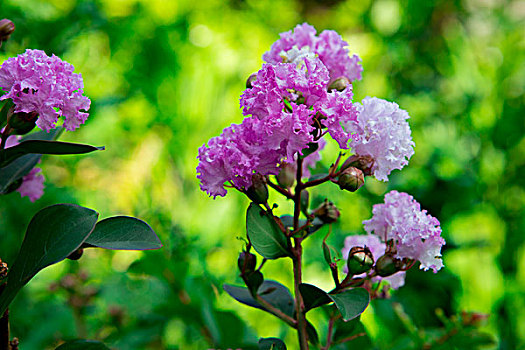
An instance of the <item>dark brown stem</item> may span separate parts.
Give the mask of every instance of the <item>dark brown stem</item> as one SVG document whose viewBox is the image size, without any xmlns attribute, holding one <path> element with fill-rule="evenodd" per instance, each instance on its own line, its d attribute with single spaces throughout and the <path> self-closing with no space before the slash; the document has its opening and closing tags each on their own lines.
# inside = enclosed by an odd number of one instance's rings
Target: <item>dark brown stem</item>
<svg viewBox="0 0 525 350">
<path fill-rule="evenodd" d="M 359 333 L 349 337 L 343 339 L 337 342 L 339 343 L 343 343 L 354 340 L 355 339 L 359 337 L 364 336 L 367 334 L 363 332 L 364 333 Z"/>
<path fill-rule="evenodd" d="M 302 282 L 302 238 L 294 238 L 294 254 L 293 263 L 294 285 L 295 300 L 299 346 L 301 350 L 309 350 L 308 339 L 306 329 L 307 325 L 304 310 L 304 302 L 299 289 L 299 286 Z M 301 192 L 304 188 L 301 181 L 303 161 L 300 157 L 297 161 L 297 169 L 296 180 L 297 182 L 293 199 L 294 201 L 294 215 L 293 222 L 295 231 L 299 230 L 299 218 L 301 210 Z"/>
<path fill-rule="evenodd" d="M 268 179 L 267 182 L 268 185 L 284 196 L 289 199 L 293 199 L 294 197 L 290 191 L 274 183 Z"/>
<path fill-rule="evenodd" d="M 297 321 L 289 316 L 285 314 L 280 310 L 269 303 L 260 296 L 260 295 L 257 294 L 253 297 L 255 297 L 256 301 L 260 303 L 264 308 L 275 316 L 282 320 L 292 327 L 297 329 Z"/>
<path fill-rule="evenodd" d="M 321 347 L 321 350 L 327 350 L 330 348 L 332 340 L 333 327 L 335 319 L 332 317 L 330 317 L 328 327 L 326 345 L 323 347 Z"/>
</svg>

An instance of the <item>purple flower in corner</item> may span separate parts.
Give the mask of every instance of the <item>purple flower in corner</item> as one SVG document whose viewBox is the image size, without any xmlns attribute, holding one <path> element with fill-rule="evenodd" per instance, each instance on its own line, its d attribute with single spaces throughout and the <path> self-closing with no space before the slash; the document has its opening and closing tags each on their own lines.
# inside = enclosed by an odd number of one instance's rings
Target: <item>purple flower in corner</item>
<svg viewBox="0 0 525 350">
<path fill-rule="evenodd" d="M 395 191 L 391 191 L 385 195 L 383 204 L 376 204 L 373 208 L 373 215 L 371 219 L 363 221 L 365 230 L 370 234 L 375 234 L 384 242 L 393 241 L 397 253 L 395 257 L 400 259 L 405 258 L 417 260 L 421 263 L 420 268 L 425 270 L 432 269 L 435 273 L 444 266 L 441 257 L 441 247 L 445 245 L 445 241 L 441 236 L 441 231 L 439 220 L 428 214 L 426 210 L 421 210 L 420 205 L 414 198 L 406 193 L 402 193 Z"/>
<path fill-rule="evenodd" d="M 0 68 L 0 87 L 7 93 L 0 97 L 0 100 L 11 98 L 15 105 L 15 112 L 38 113 L 39 117 L 36 122 L 37 126 L 46 131 L 55 128 L 59 116 L 64 116 L 64 127 L 72 132 L 87 120 L 88 115 L 85 111 L 90 109 L 90 100 L 83 93 L 83 80 L 80 74 L 73 73 L 75 67 L 54 55 L 50 57 L 46 55 L 44 51 L 27 49 L 25 53 L 11 58 L 4 62 Z"/>
</svg>

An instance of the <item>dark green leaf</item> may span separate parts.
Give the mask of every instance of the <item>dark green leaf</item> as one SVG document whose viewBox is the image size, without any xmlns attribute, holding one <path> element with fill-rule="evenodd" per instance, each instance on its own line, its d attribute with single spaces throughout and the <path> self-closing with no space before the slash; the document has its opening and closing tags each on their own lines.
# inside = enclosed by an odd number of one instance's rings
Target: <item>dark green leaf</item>
<svg viewBox="0 0 525 350">
<path fill-rule="evenodd" d="M 265 280 L 258 289 L 258 293 L 263 299 L 289 316 L 292 317 L 294 312 L 294 300 L 289 290 L 281 284 L 275 281 L 269 280 Z M 266 311 L 264 307 L 259 304 L 252 296 L 248 289 L 244 287 L 239 287 L 226 284 L 222 287 L 228 294 L 238 301 L 244 304 L 252 307 L 261 309 Z"/>
<path fill-rule="evenodd" d="M 0 151 L 0 166 L 4 167 L 8 165 L 18 158 L 27 154 L 51 154 L 56 155 L 79 154 L 88 153 L 99 150 L 104 150 L 104 147 L 97 147 L 89 145 L 57 141 L 37 140 L 26 140 L 28 141 L 23 141 L 17 145 Z"/>
<path fill-rule="evenodd" d="M 307 236 L 317 231 L 324 226 L 324 224 L 320 219 L 316 217 L 308 228 L 306 237 Z M 280 219 L 284 226 L 293 230 L 293 217 L 290 215 L 281 215 Z M 299 226 L 301 226 L 305 225 L 307 221 L 303 219 L 302 219 L 300 220 L 299 221 Z"/>
<path fill-rule="evenodd" d="M 260 338 L 258 343 L 259 349 L 260 350 L 285 350 L 287 349 L 285 343 L 281 340 L 277 338 Z"/>
<path fill-rule="evenodd" d="M 315 286 L 308 284 L 303 283 L 299 285 L 299 289 L 304 302 L 305 308 L 305 312 L 306 312 L 312 309 L 332 302 L 327 293 Z"/>
<path fill-rule="evenodd" d="M 286 237 L 275 222 L 270 213 L 266 212 L 257 205 L 251 203 L 247 211 L 246 228 L 247 226 L 247 235 L 255 250 L 264 257 L 268 259 L 274 259 L 290 255 L 288 248 L 288 242 Z"/>
<path fill-rule="evenodd" d="M 57 204 L 43 209 L 34 216 L 28 226 L 25 237 L 16 260 L 13 264 L 8 275 L 6 288 L 0 296 L 0 315 L 4 312 L 19 290 L 33 277 L 41 270 L 64 259 L 79 248 L 92 231 L 98 218 L 98 213 L 90 209 L 71 204 Z"/>
<path fill-rule="evenodd" d="M 0 168 L 0 194 L 6 194 L 11 185 L 29 173 L 33 167 L 37 164 L 41 157 L 41 154 L 29 154 L 16 159 L 16 160 L 7 166 Z M 33 133 L 25 136 L 22 140 L 32 140 L 36 139 L 53 140 L 59 136 L 63 130 L 62 128 L 57 128 L 48 133 L 43 131 Z"/>
<path fill-rule="evenodd" d="M 334 294 L 327 294 L 334 302 L 343 317 L 343 321 L 348 321 L 358 316 L 365 310 L 368 305 L 370 301 L 370 297 L 368 291 L 363 288 L 354 288 L 340 293 Z"/>
<path fill-rule="evenodd" d="M 133 217 L 123 216 L 115 216 L 99 221 L 91 234 L 84 243 L 84 247 L 96 247 L 117 250 L 141 250 L 160 249 L 162 245 L 158 237 L 148 224 L 141 220 Z"/>
<path fill-rule="evenodd" d="M 109 350 L 109 349 L 106 345 L 101 342 L 93 340 L 87 340 L 79 339 L 77 340 L 69 341 L 57 347 L 55 350 Z"/>
<path fill-rule="evenodd" d="M 347 322 L 339 320 L 335 322 L 335 331 L 333 337 L 334 343 L 345 341 L 352 337 L 356 337 L 348 343 L 345 342 L 345 344 L 349 344 L 349 348 L 363 349 L 363 348 L 367 349 L 371 347 L 371 341 L 369 337 L 366 332 L 366 330 L 360 320 L 360 317 L 357 317 Z"/>
<path fill-rule="evenodd" d="M 319 339 L 317 331 L 313 325 L 308 321 L 307 320 L 306 330 L 308 337 L 308 341 L 314 345 L 318 345 L 319 343 Z"/>
</svg>

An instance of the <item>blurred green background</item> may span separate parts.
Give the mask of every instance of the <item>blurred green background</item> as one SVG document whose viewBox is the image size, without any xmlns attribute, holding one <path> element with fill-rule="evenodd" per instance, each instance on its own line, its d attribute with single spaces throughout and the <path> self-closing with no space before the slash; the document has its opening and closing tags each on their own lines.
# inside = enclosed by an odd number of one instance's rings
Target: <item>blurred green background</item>
<svg viewBox="0 0 525 350">
<path fill-rule="evenodd" d="M 354 84 L 355 101 L 371 95 L 394 101 L 409 112 L 416 152 L 406 169 L 394 172 L 387 184 L 369 178 L 364 188 L 354 194 L 338 192 L 337 186 L 326 184 L 311 192 L 314 205 L 328 196 L 343 212 L 329 243 L 339 250 L 346 234 L 363 232 L 361 222 L 371 216 L 371 208 L 390 189 L 408 192 L 441 221 L 447 244 L 444 255 L 445 268 L 435 275 L 410 269 L 406 286 L 392 294 L 392 299 L 373 303 L 361 318 L 373 342 L 381 349 L 410 348 L 409 333 L 392 311 L 392 301 L 399 302 L 418 327 L 430 329 L 444 327 L 434 312 L 439 307 L 449 316 L 468 310 L 491 315 L 483 329 L 498 339 L 494 348 L 515 349 L 525 347 L 525 135 L 524 131 L 525 47 L 525 2 L 500 0 L 410 1 L 292 1 L 86 0 L 3 0 L 0 4 L 0 17 L 14 20 L 17 30 L 0 51 L 0 61 L 23 52 L 27 48 L 42 49 L 70 62 L 84 78 L 85 93 L 92 101 L 89 120 L 78 131 L 64 134 L 61 139 L 106 146 L 106 151 L 84 156 L 43 157 L 42 167 L 47 182 L 43 199 L 33 203 L 15 193 L 0 198 L 0 258 L 12 263 L 31 215 L 45 206 L 59 202 L 72 202 L 98 210 L 102 217 L 120 214 L 135 215 L 150 223 L 166 246 L 155 252 L 115 252 L 88 250 L 79 262 L 66 261 L 43 271 L 22 292 L 11 307 L 12 333 L 20 338 L 22 349 L 48 349 L 64 340 L 80 337 L 97 338 L 118 349 L 192 349 L 248 347 L 260 337 L 281 336 L 294 349 L 295 335 L 268 314 L 237 304 L 222 291 L 222 283 L 242 284 L 236 272 L 236 257 L 242 246 L 247 199 L 235 192 L 213 201 L 200 191 L 195 173 L 197 149 L 231 123 L 242 121 L 238 100 L 248 76 L 262 66 L 261 56 L 282 33 L 306 21 L 321 30 L 336 29 L 362 59 L 363 79 Z M 324 230 L 308 241 L 304 281 L 331 289 L 329 271 L 323 263 L 320 245 Z M 265 276 L 291 286 L 291 264 L 285 260 L 267 263 Z M 311 316 L 323 339 L 326 329 L 321 312 Z M 323 166 L 329 166 L 337 153 L 333 145 L 324 153 Z M 290 210 L 290 204 L 274 196 L 282 215 Z"/>
</svg>

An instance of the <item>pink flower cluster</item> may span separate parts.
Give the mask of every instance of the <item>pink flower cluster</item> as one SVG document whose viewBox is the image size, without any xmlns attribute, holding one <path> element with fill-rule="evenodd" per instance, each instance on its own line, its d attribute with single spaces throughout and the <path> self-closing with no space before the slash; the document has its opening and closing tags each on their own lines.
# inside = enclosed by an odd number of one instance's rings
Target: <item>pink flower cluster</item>
<svg viewBox="0 0 525 350">
<path fill-rule="evenodd" d="M 40 198 L 43 194 L 44 184 L 44 176 L 40 173 L 41 169 L 35 167 L 26 175 L 22 179 L 22 183 L 17 190 L 21 195 L 22 197 L 26 196 L 33 202 Z M 13 147 L 19 143 L 17 136 L 14 135 L 7 138 L 6 143 L 6 148 Z"/>
<path fill-rule="evenodd" d="M 435 273 L 444 266 L 441 258 L 441 247 L 445 244 L 445 240 L 441 236 L 441 230 L 439 221 L 434 217 L 428 214 L 426 210 L 421 210 L 420 205 L 414 198 L 406 193 L 402 193 L 395 191 L 391 191 L 385 195 L 384 204 L 376 204 L 373 208 L 373 215 L 371 219 L 363 221 L 365 230 L 370 234 L 374 234 L 380 238 L 383 242 L 393 241 L 397 253 L 395 257 L 412 259 L 420 261 L 420 268 L 425 270 L 432 269 Z"/>
<path fill-rule="evenodd" d="M 331 30 L 326 30 L 316 37 L 316 28 L 306 23 L 296 26 L 294 30 L 279 34 L 281 38 L 274 43 L 270 50 L 263 55 L 263 60 L 269 63 L 274 64 L 285 62 L 293 62 L 297 57 L 301 57 L 308 53 L 312 53 L 318 56 L 322 63 L 327 67 L 331 81 L 341 77 L 346 77 L 349 81 L 360 80 L 363 68 L 360 64 L 361 59 L 357 55 L 349 56 L 348 43 L 343 40 L 339 34 Z"/>
<path fill-rule="evenodd" d="M 11 98 L 15 105 L 15 112 L 36 112 L 40 115 L 36 122 L 37 126 L 46 131 L 55 128 L 59 116 L 64 116 L 64 127 L 68 130 L 74 130 L 86 121 L 88 114 L 81 110 L 87 111 L 90 106 L 90 100 L 83 93 L 83 81 L 80 74 L 73 73 L 75 67 L 54 55 L 50 57 L 40 50 L 28 50 L 24 53 L 11 58 L 4 62 L 0 68 L 0 87 L 7 92 L 0 100 Z"/>
<path fill-rule="evenodd" d="M 341 148 L 347 149 L 351 134 L 343 130 L 343 124 L 351 125 L 352 121 L 356 122 L 356 111 L 351 102 L 352 95 L 351 88 L 347 88 L 344 93 L 328 92 L 328 71 L 319 59 L 305 57 L 298 64 L 292 63 L 264 64 L 251 87 L 245 90 L 240 99 L 240 104 L 246 117 L 243 123 L 226 128 L 220 136 L 213 138 L 199 149 L 197 173 L 201 183 L 201 189 L 213 196 L 223 196 L 227 193 L 223 183 L 227 183 L 239 189 L 248 188 L 251 184 L 252 174 L 273 175 L 278 173 L 280 163 L 293 163 L 310 142 L 320 142 L 324 127 L 339 144 Z M 319 156 L 309 155 L 313 159 Z"/>
<path fill-rule="evenodd" d="M 344 246 L 342 252 L 343 259 L 347 260 L 352 247 L 367 247 L 371 252 L 375 262 L 380 257 L 384 255 L 386 250 L 386 244 L 380 241 L 380 239 L 375 235 L 354 235 L 350 236 L 347 236 L 344 242 Z M 393 289 L 398 289 L 404 285 L 406 273 L 405 271 L 400 271 L 388 277 L 375 276 L 371 278 L 372 282 L 387 281 Z M 344 272 L 348 274 L 348 269 L 345 264 Z M 355 277 L 365 277 L 366 273 Z"/>
<path fill-rule="evenodd" d="M 351 81 L 361 78 L 361 68 L 358 56 L 348 56 L 347 43 L 334 31 L 324 31 L 318 37 L 314 28 L 306 23 L 296 27 L 294 31 L 283 33 L 280 38 L 262 58 L 267 61 L 240 98 L 240 105 L 246 118 L 241 124 L 227 127 L 221 135 L 212 139 L 199 149 L 197 173 L 201 183 L 201 189 L 213 197 L 226 195 L 225 184 L 241 190 L 251 186 L 251 178 L 253 174 L 274 175 L 278 173 L 280 164 L 296 162 L 297 156 L 312 142 L 319 142 L 325 134 L 330 134 L 342 150 L 351 147 L 355 154 L 370 160 L 373 174 L 380 180 L 387 181 L 392 169 L 400 169 L 407 164 L 414 151 L 409 126 L 407 122 L 408 114 L 393 103 L 374 98 L 365 98 L 361 104 L 354 104 L 351 83 L 341 91 L 333 90 L 329 83 L 342 76 Z M 310 164 L 319 157 L 310 156 Z"/>
<path fill-rule="evenodd" d="M 368 156 L 373 159 L 372 172 L 378 180 L 388 181 L 388 176 L 393 169 L 402 169 L 414 153 L 413 148 L 415 144 L 412 140 L 410 127 L 407 121 L 409 117 L 408 113 L 402 109 L 395 103 L 376 98 L 366 97 L 361 104 L 357 103 L 355 104 L 358 111 L 357 122 L 346 126 L 347 129 L 354 131 L 355 138 L 351 142 L 352 151 L 358 156 Z"/>
</svg>

